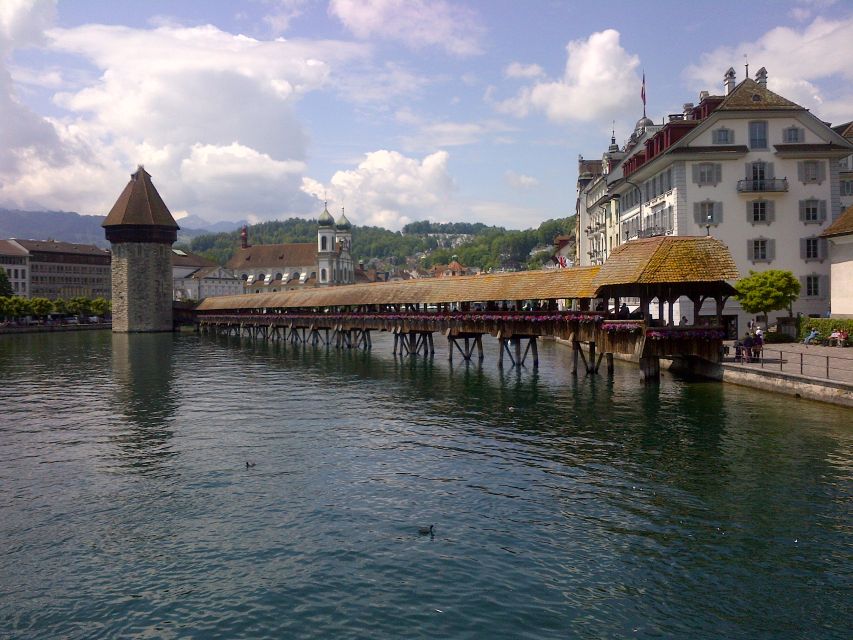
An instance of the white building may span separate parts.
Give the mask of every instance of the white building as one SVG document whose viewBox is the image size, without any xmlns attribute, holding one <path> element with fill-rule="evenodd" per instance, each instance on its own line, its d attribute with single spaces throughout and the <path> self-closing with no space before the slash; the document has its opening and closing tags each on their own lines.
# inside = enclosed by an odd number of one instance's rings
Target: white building
<svg viewBox="0 0 853 640">
<path fill-rule="evenodd" d="M 173 299 L 180 301 L 194 300 L 199 301 L 207 297 L 226 295 L 237 295 L 243 293 L 243 283 L 232 271 L 218 265 L 214 262 L 203 257 L 173 248 L 172 253 L 173 289 Z"/>
<path fill-rule="evenodd" d="M 802 291 L 793 311 L 809 315 L 824 315 L 829 309 L 829 263 L 824 228 L 842 212 L 839 188 L 839 161 L 853 152 L 851 143 L 802 107 L 767 89 L 767 72 L 762 67 L 755 76 L 736 85 L 733 68 L 724 77 L 725 96 L 714 96 L 702 91 L 698 105 L 685 104 L 682 113 L 671 115 L 663 125 L 655 125 L 643 117 L 615 165 L 601 172 L 607 185 L 605 194 L 586 190 L 594 199 L 582 210 L 587 218 L 579 220 L 579 233 L 593 252 L 598 245 L 604 257 L 614 246 L 637 238 L 665 234 L 714 236 L 726 243 L 743 277 L 751 270 L 779 269 L 792 271 L 801 281 Z M 740 332 L 750 318 L 732 298 L 723 309 L 732 330 Z M 601 220 L 594 217 L 616 201 L 614 218 L 601 229 Z M 692 303 L 682 298 L 675 313 L 692 317 Z M 582 265 L 598 263 L 583 251 L 578 254 Z"/>
<path fill-rule="evenodd" d="M 352 227 L 343 211 L 336 221 L 325 207 L 318 219 L 317 243 L 292 243 L 261 245 L 251 245 L 248 241 L 247 228 L 242 229 L 241 246 L 225 266 L 242 280 L 244 293 L 263 293 L 322 286 L 330 286 L 355 283 L 355 270 L 351 255 Z"/>
<path fill-rule="evenodd" d="M 831 305 L 832 317 L 843 318 L 853 318 L 853 206 L 850 207 L 824 231 L 822 236 L 828 240 L 831 269 L 830 281 L 831 285 Z"/>
</svg>

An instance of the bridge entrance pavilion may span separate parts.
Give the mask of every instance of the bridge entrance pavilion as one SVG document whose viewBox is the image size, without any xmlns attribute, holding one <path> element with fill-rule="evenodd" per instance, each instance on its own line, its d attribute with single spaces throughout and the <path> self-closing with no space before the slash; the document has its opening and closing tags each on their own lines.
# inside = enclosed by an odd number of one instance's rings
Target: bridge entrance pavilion
<svg viewBox="0 0 853 640">
<path fill-rule="evenodd" d="M 612 373 L 614 353 L 639 362 L 643 379 L 658 379 L 658 357 L 696 357 L 719 363 L 723 335 L 719 314 L 726 297 L 734 291 L 726 281 L 739 276 L 726 246 L 710 237 L 655 237 L 621 245 L 602 266 L 364 284 L 295 291 L 206 298 L 196 307 L 194 320 L 201 332 L 339 348 L 372 349 L 371 331 L 385 331 L 394 334 L 394 354 L 432 356 L 435 332 L 446 336 L 451 360 L 457 354 L 465 361 L 483 360 L 482 336 L 489 334 L 500 342 L 499 367 L 507 360 L 511 367 L 538 366 L 537 339 L 551 336 L 571 342 L 574 350 L 573 373 L 582 359 L 587 373 L 596 373 L 604 356 Z M 696 316 L 707 298 L 715 299 L 718 323 L 688 327 L 652 320 L 647 310 L 653 301 L 669 306 L 681 295 L 696 301 Z M 639 317 L 622 317 L 619 301 L 631 296 L 641 299 Z"/>
</svg>

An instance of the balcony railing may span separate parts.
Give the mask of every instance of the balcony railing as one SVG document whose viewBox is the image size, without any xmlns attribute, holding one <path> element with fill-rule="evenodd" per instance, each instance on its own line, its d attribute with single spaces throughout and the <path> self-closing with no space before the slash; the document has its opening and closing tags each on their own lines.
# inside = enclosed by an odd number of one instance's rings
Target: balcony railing
<svg viewBox="0 0 853 640">
<path fill-rule="evenodd" d="M 738 192 L 750 193 L 757 192 L 783 192 L 788 191 L 788 182 L 786 177 L 779 179 L 748 179 L 738 180 L 737 187 Z"/>
<path fill-rule="evenodd" d="M 672 234 L 674 228 L 665 226 L 649 226 L 639 231 L 638 237 L 642 238 L 646 238 L 665 235 Z"/>
</svg>

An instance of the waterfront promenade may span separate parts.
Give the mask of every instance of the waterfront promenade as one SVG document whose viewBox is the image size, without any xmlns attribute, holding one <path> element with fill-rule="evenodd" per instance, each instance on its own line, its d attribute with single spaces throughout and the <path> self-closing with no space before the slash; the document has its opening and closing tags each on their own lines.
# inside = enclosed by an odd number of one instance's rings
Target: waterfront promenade
<svg viewBox="0 0 853 640">
<path fill-rule="evenodd" d="M 853 348 L 844 348 L 815 345 L 805 345 L 801 343 L 764 344 L 762 359 L 750 362 L 736 362 L 734 356 L 734 346 L 730 344 L 729 355 L 722 360 L 725 367 L 736 367 L 754 371 L 782 372 L 787 374 L 802 375 L 812 380 L 829 380 L 853 385 Z"/>
</svg>

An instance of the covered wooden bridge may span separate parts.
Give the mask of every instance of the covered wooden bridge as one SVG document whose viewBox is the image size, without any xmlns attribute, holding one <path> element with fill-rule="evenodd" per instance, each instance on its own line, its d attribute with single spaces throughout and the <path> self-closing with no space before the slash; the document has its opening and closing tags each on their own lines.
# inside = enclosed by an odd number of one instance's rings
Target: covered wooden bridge
<svg viewBox="0 0 853 640">
<path fill-rule="evenodd" d="M 534 367 L 538 364 L 537 339 L 548 335 L 569 341 L 574 349 L 573 372 L 582 363 L 588 372 L 598 372 L 603 357 L 612 372 L 613 354 L 622 354 L 640 362 L 643 378 L 656 379 L 659 375 L 658 357 L 696 357 L 718 363 L 723 335 L 721 312 L 726 298 L 734 292 L 728 281 L 739 277 L 726 245 L 711 237 L 657 237 L 629 242 L 617 248 L 603 266 L 364 284 L 272 293 L 207 298 L 195 308 L 195 321 L 201 331 L 320 346 L 371 349 L 371 331 L 385 331 L 394 334 L 394 352 L 403 355 L 433 355 L 436 331 L 448 338 L 451 360 L 455 352 L 465 360 L 483 359 L 482 336 L 489 334 L 500 340 L 500 367 L 506 357 L 512 366 L 523 366 L 530 356 Z M 694 300 L 694 326 L 674 326 L 671 306 L 682 295 Z M 701 316 L 700 311 L 708 298 L 715 301 L 715 316 Z M 631 317 L 624 317 L 623 300 L 640 301 Z M 656 303 L 659 317 L 653 320 L 648 308 Z"/>
</svg>

